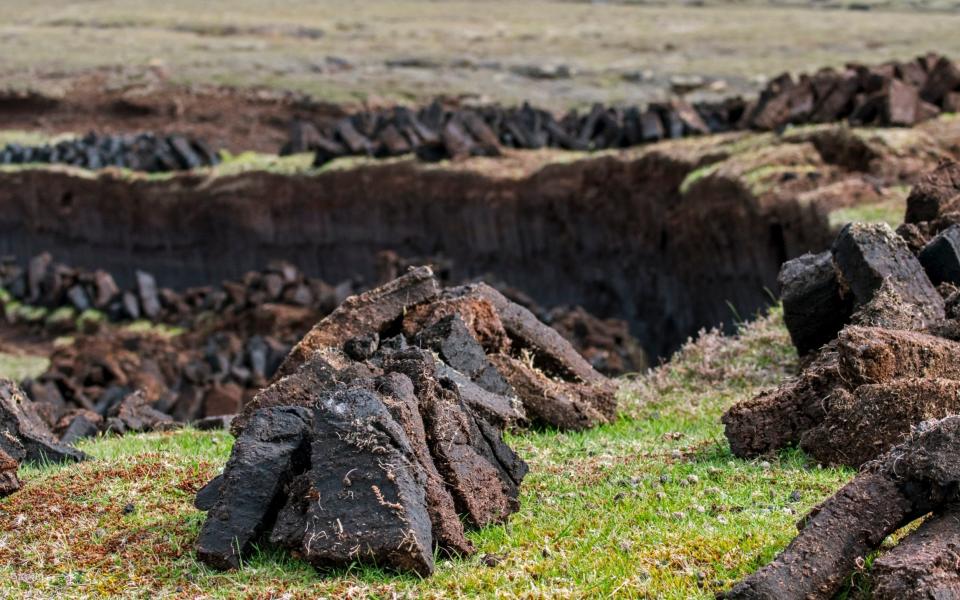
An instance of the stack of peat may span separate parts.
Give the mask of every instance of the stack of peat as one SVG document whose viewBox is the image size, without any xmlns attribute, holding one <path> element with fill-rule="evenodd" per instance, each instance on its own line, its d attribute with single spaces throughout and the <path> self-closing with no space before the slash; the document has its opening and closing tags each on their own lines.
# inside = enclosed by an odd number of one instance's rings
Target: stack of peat
<svg viewBox="0 0 960 600">
<path fill-rule="evenodd" d="M 949 58 L 929 53 L 907 62 L 892 61 L 873 66 L 850 64 L 840 70 L 829 68 L 822 69 L 811 75 L 803 74 L 796 79 L 787 73 L 775 78 L 745 110 L 740 128 L 764 130 L 778 130 L 789 124 L 825 123 L 846 120 L 855 125 L 910 126 L 937 116 L 941 112 L 956 112 L 960 107 L 960 68 Z"/>
<path fill-rule="evenodd" d="M 53 333 L 81 332 L 75 343 L 54 348 L 48 369 L 35 379 L 22 383 L 46 424 L 69 441 L 107 430 L 118 434 L 205 420 L 210 426 L 235 413 L 270 379 L 292 346 L 319 318 L 331 311 L 355 289 L 349 280 L 335 287 L 316 279 L 309 279 L 288 263 L 275 263 L 263 271 L 247 273 L 241 281 L 224 281 L 221 286 L 194 287 L 182 293 L 159 287 L 151 274 L 137 270 L 134 289 L 122 290 L 108 272 L 79 270 L 53 261 L 47 253 L 31 258 L 25 270 L 10 262 L 0 267 L 0 281 L 11 298 L 2 309 L 6 320 L 13 323 L 41 323 Z M 183 335 L 169 336 L 143 331 L 104 328 L 97 318 L 88 318 L 90 309 L 116 322 L 142 318 L 187 328 Z"/>
<path fill-rule="evenodd" d="M 146 172 L 168 172 L 217 165 L 220 161 L 218 154 L 202 140 L 179 135 L 160 136 L 150 133 L 115 135 L 101 135 L 90 133 L 85 136 L 37 146 L 10 144 L 0 150 L 0 165 L 9 165 L 33 163 L 50 163 L 65 164 L 90 169 L 100 169 L 108 167 L 116 167 Z"/>
<path fill-rule="evenodd" d="M 72 447 L 57 440 L 43 421 L 36 415 L 31 402 L 14 382 L 6 379 L 0 379 L 0 499 L 21 489 L 17 472 L 20 464 L 24 462 L 41 463 L 58 463 L 78 461 L 86 459 L 86 455 Z"/>
<path fill-rule="evenodd" d="M 333 286 L 319 279 L 307 277 L 293 265 L 280 261 L 272 263 L 260 271 L 249 271 L 240 281 L 224 281 L 221 285 L 190 288 L 181 293 L 167 287 L 159 286 L 154 276 L 140 269 L 135 272 L 135 285 L 129 289 L 121 289 L 111 274 L 102 270 L 85 270 L 54 261 L 50 254 L 44 253 L 31 258 L 24 269 L 12 259 L 0 264 L 0 285 L 15 303 L 4 306 L 4 316 L 10 322 L 31 322 L 45 320 L 47 325 L 67 333 L 77 325 L 76 317 L 91 309 L 98 311 L 110 321 L 118 322 L 141 319 L 180 326 L 192 326 L 199 316 L 212 312 L 225 317 L 237 317 L 263 309 L 271 310 L 283 306 L 287 312 L 303 309 L 306 317 L 327 314 L 345 298 L 356 291 L 354 283 L 348 280 Z M 46 311 L 22 310 L 26 308 L 43 307 Z"/>
<path fill-rule="evenodd" d="M 578 306 L 561 306 L 550 310 L 541 318 L 572 344 L 581 355 L 598 371 L 609 376 L 643 372 L 649 365 L 649 359 L 639 342 L 630 332 L 628 322 L 618 319 L 601 319 Z M 534 314 L 541 315 L 541 311 L 533 310 Z"/>
<path fill-rule="evenodd" d="M 866 466 L 857 477 L 817 507 L 798 524 L 799 534 L 773 561 L 717 597 L 728 600 L 754 600 L 787 599 L 828 600 L 835 597 L 843 582 L 888 536 L 919 518 L 929 515 L 918 528 L 902 539 L 897 546 L 876 558 L 871 566 L 872 597 L 877 600 L 943 599 L 960 597 L 960 571 L 957 567 L 957 550 L 960 538 L 960 415 L 921 423 L 908 439 Z"/>
<path fill-rule="evenodd" d="M 755 457 L 796 443 L 823 464 L 865 467 L 863 474 L 812 513 L 796 540 L 772 563 L 735 588 L 727 598 L 831 598 L 857 561 L 876 548 L 890 532 L 932 511 L 935 516 L 876 563 L 876 598 L 955 597 L 960 591 L 960 572 L 954 566 L 960 531 L 955 521 L 960 454 L 960 379 L 960 169 L 960 165 L 946 162 L 920 182 L 908 197 L 907 222 L 899 230 L 908 240 L 884 225 L 851 224 L 843 229 L 828 252 L 800 257 L 784 264 L 781 274 L 784 319 L 805 366 L 797 377 L 732 408 L 722 418 L 733 453 L 742 457 Z M 936 419 L 947 419 L 935 425 L 921 425 Z"/>
<path fill-rule="evenodd" d="M 460 556 L 474 551 L 463 529 L 503 522 L 518 508 L 518 489 L 528 467 L 502 440 L 502 429 L 531 421 L 566 429 L 581 429 L 611 420 L 616 412 L 613 384 L 590 367 L 558 334 L 484 283 L 442 290 L 430 270 L 422 267 L 369 292 L 350 298 L 313 328 L 289 354 L 272 385 L 260 392 L 231 424 L 237 439 L 224 472 L 199 492 L 195 503 L 209 514 L 197 542 L 198 558 L 216 568 L 235 568 L 252 543 L 262 540 L 296 552 L 318 568 L 345 566 L 358 561 L 425 575 L 433 571 L 434 549 Z"/>
<path fill-rule="evenodd" d="M 574 111 L 559 120 L 548 111 L 525 104 L 517 109 L 489 106 L 473 109 L 444 107 L 438 101 L 416 111 L 401 106 L 382 111 L 357 113 L 320 130 L 312 124 L 298 121 L 291 126 L 291 135 L 280 154 L 315 151 L 314 166 L 320 166 L 336 158 L 350 156 L 390 157 L 413 153 L 421 160 L 461 159 L 471 156 L 499 156 L 503 147 L 524 149 L 557 148 L 579 151 L 629 147 L 660 140 L 727 130 L 725 124 L 738 118 L 740 102 L 734 101 L 711 105 L 707 116 L 714 126 L 713 130 L 698 112 L 684 101 L 678 99 L 669 103 L 652 105 L 645 110 L 608 108 L 596 104 L 585 116 Z"/>
<path fill-rule="evenodd" d="M 518 108 L 506 108 L 495 105 L 472 108 L 446 107 L 437 102 L 416 111 L 401 107 L 384 110 L 360 112 L 323 127 L 300 121 L 293 123 L 290 136 L 280 154 L 314 151 L 316 167 L 338 157 L 359 155 L 385 157 L 414 153 L 423 160 L 460 159 L 469 156 L 498 156 L 503 148 L 538 149 L 548 147 L 582 151 L 625 148 L 666 139 L 736 130 L 779 130 L 788 125 L 845 121 L 858 125 L 909 126 L 937 116 L 941 111 L 956 112 L 960 107 L 960 68 L 946 57 L 930 54 L 905 62 L 889 62 L 874 66 L 851 64 L 842 69 L 825 68 L 811 75 L 782 75 L 771 81 L 754 101 L 737 98 L 691 104 L 681 99 L 639 107 L 618 108 L 595 105 L 585 114 L 575 110 L 558 119 L 550 112 L 525 104 Z"/>
<path fill-rule="evenodd" d="M 292 344 L 267 335 L 255 335 L 245 338 L 230 330 L 229 321 L 211 334 L 186 334 L 174 337 L 138 332 L 117 331 L 79 337 L 74 343 L 54 349 L 47 370 L 35 379 L 24 380 L 23 387 L 33 401 L 34 410 L 66 443 L 105 431 L 118 434 L 170 428 L 182 423 L 193 423 L 200 427 L 223 427 L 267 382 L 279 366 Z"/>
</svg>

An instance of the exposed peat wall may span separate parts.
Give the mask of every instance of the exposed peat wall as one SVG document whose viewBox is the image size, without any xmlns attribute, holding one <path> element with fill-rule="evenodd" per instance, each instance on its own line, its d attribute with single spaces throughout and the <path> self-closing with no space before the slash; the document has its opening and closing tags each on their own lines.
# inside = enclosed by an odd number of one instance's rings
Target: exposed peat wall
<svg viewBox="0 0 960 600">
<path fill-rule="evenodd" d="M 665 355 L 702 327 L 747 317 L 770 301 L 782 260 L 825 245 L 829 237 L 826 219 L 816 206 L 799 202 L 792 196 L 771 201 L 756 196 L 735 178 L 705 177 L 681 193 L 681 182 L 704 161 L 681 152 L 651 151 L 638 155 L 596 157 L 560 164 L 551 164 L 521 178 L 485 174 L 479 169 L 425 167 L 409 160 L 294 176 L 258 172 L 216 177 L 178 175 L 167 179 L 125 178 L 52 169 L 0 172 L 0 252 L 23 258 L 44 251 L 78 266 L 108 269 L 125 285 L 138 267 L 152 272 L 161 285 L 181 288 L 236 277 L 278 258 L 291 261 L 310 275 L 334 282 L 357 275 L 375 283 L 377 253 L 389 249 L 406 258 L 442 257 L 451 262 L 453 281 L 484 275 L 521 289 L 545 306 L 578 304 L 597 315 L 625 318 L 650 353 Z"/>
</svg>

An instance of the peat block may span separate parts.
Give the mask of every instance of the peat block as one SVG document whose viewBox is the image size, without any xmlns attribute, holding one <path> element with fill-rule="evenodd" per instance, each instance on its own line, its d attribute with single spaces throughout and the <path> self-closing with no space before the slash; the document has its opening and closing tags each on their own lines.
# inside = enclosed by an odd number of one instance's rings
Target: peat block
<svg viewBox="0 0 960 600">
<path fill-rule="evenodd" d="M 198 493 L 197 505 L 211 510 L 198 542 L 199 559 L 217 568 L 234 568 L 250 542 L 260 538 L 296 551 L 317 568 L 344 567 L 358 560 L 426 576 L 432 572 L 434 548 L 459 555 L 474 551 L 464 535 L 464 528 L 500 523 L 519 508 L 517 496 L 527 466 L 503 443 L 501 431 L 465 405 L 454 383 L 438 377 L 431 353 L 415 348 L 378 355 L 381 366 L 367 370 L 336 369 L 319 354 L 260 394 L 281 399 L 262 402 L 239 434 L 224 474 Z M 253 488 L 238 484 L 251 478 L 267 483 Z M 301 406 L 278 406 L 281 401 Z M 282 417 L 282 429 L 274 423 Z"/>
<path fill-rule="evenodd" d="M 6 379 L 0 379 L 0 450 L 16 462 L 52 462 L 57 463 L 83 460 L 87 456 L 73 447 L 60 443 L 37 413 L 35 405 L 14 382 Z"/>
<path fill-rule="evenodd" d="M 844 228 L 834 242 L 832 249 L 833 256 L 845 283 L 853 294 L 856 306 L 861 306 L 870 301 L 886 280 L 891 284 L 904 301 L 914 305 L 926 315 L 931 324 L 944 318 L 944 308 L 942 299 L 926 275 L 922 267 L 905 242 L 886 223 L 876 224 L 851 223 Z"/>
<path fill-rule="evenodd" d="M 806 254 L 783 264 L 778 279 L 781 289 L 785 323 L 790 333 L 792 341 L 801 355 L 816 350 L 834 338 L 849 318 L 853 310 L 852 299 L 841 287 L 831 253 L 823 252 L 819 254 Z"/>
<path fill-rule="evenodd" d="M 932 598 L 960 598 L 960 571 L 957 567 L 957 558 L 960 551 L 960 505 L 954 503 L 939 510 L 925 520 L 919 528 L 902 539 L 898 545 L 875 560 L 871 569 L 872 591 L 874 600 L 926 600 Z"/>
<path fill-rule="evenodd" d="M 5 497 L 19 490 L 21 486 L 17 473 L 20 463 L 0 448 L 0 498 Z"/>
<path fill-rule="evenodd" d="M 858 466 L 887 450 L 923 419 L 944 417 L 957 411 L 958 401 L 952 393 L 960 379 L 960 343 L 919 332 L 850 325 L 843 329 L 836 340 L 825 346 L 799 375 L 754 398 L 731 407 L 721 418 L 731 449 L 737 456 L 752 457 L 799 443 L 824 463 Z"/>
<path fill-rule="evenodd" d="M 939 421 L 924 422 L 911 437 L 870 464 L 855 478 L 834 495 L 815 508 L 801 522 L 799 535 L 772 561 L 718 597 L 728 599 L 806 598 L 826 600 L 833 597 L 859 560 L 878 548 L 885 538 L 897 530 L 929 512 L 943 509 L 956 500 L 956 491 L 960 481 L 960 416 L 951 416 Z M 916 550 L 905 549 L 905 553 L 917 556 Z"/>
<path fill-rule="evenodd" d="M 944 282 L 956 284 L 960 284 L 960 224 L 951 226 L 938 234 L 923 248 L 918 257 L 932 283 L 938 285 Z"/>
<path fill-rule="evenodd" d="M 525 309 L 482 283 L 442 290 L 429 268 L 418 268 L 382 286 L 346 300 L 308 333 L 289 355 L 279 376 L 247 404 L 230 426 L 238 441 L 225 471 L 198 494 L 196 505 L 211 512 L 197 545 L 199 557 L 216 568 L 235 567 L 249 544 L 259 539 L 296 551 L 317 568 L 340 567 L 359 561 L 426 575 L 432 572 L 434 549 L 455 555 L 474 551 L 463 531 L 505 522 L 519 507 L 519 489 L 528 466 L 503 442 L 502 429 L 530 422 L 568 429 L 582 429 L 610 420 L 616 412 L 613 383 L 594 370 L 564 338 Z M 272 472 L 255 494 L 237 484 L 263 468 Z M 303 426 L 288 416 L 290 431 L 273 434 L 273 421 L 293 409 Z"/>
<path fill-rule="evenodd" d="M 921 179 L 912 189 L 908 197 L 905 218 L 905 222 L 909 224 L 915 224 L 934 221 L 939 218 L 945 213 L 953 209 L 960 200 L 960 164 L 952 161 L 944 161 L 938 168 Z"/>
</svg>

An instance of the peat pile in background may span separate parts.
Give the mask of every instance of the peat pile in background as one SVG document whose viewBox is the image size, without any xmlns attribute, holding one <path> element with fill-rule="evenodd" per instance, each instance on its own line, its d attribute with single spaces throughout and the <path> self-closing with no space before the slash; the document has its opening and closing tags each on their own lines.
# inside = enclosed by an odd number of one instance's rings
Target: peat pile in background
<svg viewBox="0 0 960 600">
<path fill-rule="evenodd" d="M 519 506 L 517 492 L 528 467 L 502 440 L 502 429 L 529 421 L 567 429 L 581 429 L 611 420 L 616 412 L 613 384 L 595 371 L 557 333 L 484 283 L 442 290 L 429 268 L 418 268 L 376 289 L 350 298 L 313 328 L 286 358 L 273 384 L 259 393 L 230 426 L 237 439 L 225 471 L 197 493 L 196 505 L 209 513 L 196 545 L 199 559 L 216 568 L 236 568 L 252 543 L 264 541 L 294 551 L 316 567 L 341 567 L 360 561 L 428 576 L 433 570 L 434 550 L 466 556 L 474 551 L 463 531 L 505 521 Z"/>
<path fill-rule="evenodd" d="M 106 430 L 120 434 L 233 415 L 269 380 L 290 348 L 314 323 L 355 290 L 351 281 L 332 287 L 319 280 L 307 278 L 288 263 L 276 263 L 262 271 L 250 272 L 241 280 L 190 289 L 181 293 L 158 285 L 151 274 L 137 270 L 133 289 L 122 290 L 111 275 L 103 270 L 85 271 L 53 261 L 48 253 L 33 257 L 24 269 L 11 262 L 0 268 L 0 281 L 8 296 L 2 312 L 9 323 L 43 328 L 49 334 L 76 333 L 75 342 L 53 349 L 48 369 L 34 380 L 23 381 L 24 388 L 35 404 L 37 412 L 55 432 L 70 441 Z M 115 328 L 104 325 L 103 320 L 120 321 L 143 319 L 184 328 L 183 333 Z"/>
<path fill-rule="evenodd" d="M 219 164 L 220 160 L 217 152 L 202 140 L 175 134 L 159 135 L 148 133 L 117 135 L 101 135 L 90 133 L 84 136 L 36 146 L 13 143 L 0 149 L 0 165 L 10 165 L 34 163 L 46 163 L 65 164 L 94 170 L 109 167 L 116 167 L 145 172 L 165 172 L 191 169 Z"/>
<path fill-rule="evenodd" d="M 281 261 L 272 262 L 265 269 L 247 272 L 241 279 L 224 281 L 219 284 L 192 287 L 182 291 L 159 285 L 155 277 L 147 271 L 134 270 L 134 285 L 127 289 L 121 288 L 111 273 L 101 269 L 86 270 L 55 261 L 48 252 L 32 257 L 23 267 L 11 258 L 0 264 L 0 286 L 9 296 L 3 309 L 5 318 L 10 322 L 41 323 L 66 334 L 79 325 L 77 319 L 92 310 L 97 311 L 96 317 L 118 322 L 144 319 L 154 322 L 193 328 L 213 313 L 219 318 L 241 318 L 248 320 L 269 317 L 252 313 L 267 311 L 284 311 L 288 320 L 300 312 L 310 324 L 331 311 L 348 296 L 358 290 L 355 281 L 345 280 L 333 286 L 320 279 L 307 277 L 292 264 Z M 80 325 L 95 326 L 96 318 L 80 319 Z"/>
<path fill-rule="evenodd" d="M 785 323 L 806 365 L 800 375 L 777 388 L 731 408 L 722 418 L 732 450 L 737 456 L 752 457 L 796 443 L 822 463 L 860 466 L 898 443 L 921 421 L 960 413 L 960 326 L 958 315 L 960 274 L 959 213 L 953 212 L 951 201 L 960 194 L 960 164 L 945 163 L 915 186 L 908 199 L 907 224 L 899 229 L 911 237 L 909 242 L 885 225 L 850 224 L 840 232 L 830 251 L 817 255 L 806 255 L 783 264 L 781 279 Z"/>
<path fill-rule="evenodd" d="M 40 325 L 53 334 L 99 331 L 103 319 L 118 323 L 141 320 L 181 327 L 194 332 L 224 330 L 223 323 L 229 323 L 231 332 L 245 338 L 255 335 L 270 336 L 292 345 L 318 320 L 330 312 L 350 295 L 368 288 L 352 277 L 332 286 L 321 279 L 307 277 L 293 265 L 284 261 L 275 261 L 260 271 L 249 271 L 240 279 L 178 291 L 158 284 L 155 277 L 146 271 L 136 270 L 132 288 L 122 289 L 111 274 L 101 269 L 85 270 L 55 261 L 49 253 L 41 253 L 22 266 L 11 258 L 0 264 L 0 290 L 4 300 L 0 310 L 7 322 Z M 520 291 L 498 283 L 497 288 L 559 331 L 600 371 L 613 375 L 643 371 L 648 365 L 646 356 L 623 320 L 598 318 L 579 307 L 557 307 L 548 311 Z M 379 282 L 390 281 L 415 263 L 385 251 L 380 258 Z M 449 284 L 449 273 L 440 279 Z"/>
<path fill-rule="evenodd" d="M 414 110 L 402 107 L 357 113 L 326 125 L 299 121 L 292 123 L 289 141 L 281 148 L 281 154 L 313 151 L 317 167 L 338 157 L 359 155 L 385 157 L 414 153 L 423 160 L 461 159 L 470 156 L 498 156 L 502 147 L 527 149 L 554 148 L 583 151 L 630 147 L 667 139 L 745 129 L 778 130 L 790 124 L 825 123 L 845 120 L 855 125 L 910 126 L 960 108 L 960 68 L 951 60 L 933 53 L 905 62 L 894 61 L 872 66 L 851 64 L 842 69 L 827 68 L 795 78 L 787 73 L 773 79 L 756 99 L 731 98 L 720 102 L 687 103 L 682 98 L 642 107 L 608 107 L 596 105 L 584 113 L 574 110 L 559 118 L 548 111 L 525 104 L 520 107 L 505 108 L 497 105 L 469 108 L 444 106 L 439 102 Z"/>
<path fill-rule="evenodd" d="M 650 360 L 637 339 L 631 334 L 627 323 L 620 319 L 601 319 L 578 306 L 562 306 L 546 311 L 535 304 L 530 306 L 518 301 L 516 297 L 510 294 L 510 290 L 502 290 L 507 297 L 527 307 L 540 319 L 559 332 L 599 372 L 611 376 L 643 372 L 650 366 Z"/>
<path fill-rule="evenodd" d="M 718 597 L 727 600 L 764 600 L 772 598 L 799 598 L 826 600 L 835 597 L 845 579 L 856 570 L 863 569 L 863 559 L 876 551 L 888 536 L 927 514 L 932 513 L 919 528 L 906 535 L 895 547 L 876 558 L 872 565 L 872 597 L 878 600 L 942 598 L 956 598 L 960 589 L 960 572 L 956 565 L 956 550 L 960 537 L 957 502 L 960 480 L 960 415 L 924 422 L 906 440 L 867 465 L 856 478 L 814 509 L 798 524 L 799 534 L 774 560 Z"/>
<path fill-rule="evenodd" d="M 34 410 L 64 440 L 69 442 L 104 431 L 120 434 L 173 427 L 181 423 L 195 423 L 199 427 L 223 427 L 269 379 L 293 344 L 268 335 L 241 336 L 233 332 L 229 321 L 216 331 L 170 337 L 152 333 L 117 331 L 76 338 L 72 344 L 57 348 L 51 354 L 49 368 L 35 379 L 24 380 L 23 387 L 33 401 Z"/>
</svg>

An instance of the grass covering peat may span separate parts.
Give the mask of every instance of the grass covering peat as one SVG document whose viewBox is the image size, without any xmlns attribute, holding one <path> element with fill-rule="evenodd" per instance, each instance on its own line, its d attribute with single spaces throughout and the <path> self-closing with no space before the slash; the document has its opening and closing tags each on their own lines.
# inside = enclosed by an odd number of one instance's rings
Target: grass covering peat
<svg viewBox="0 0 960 600">
<path fill-rule="evenodd" d="M 415 597 L 604 597 L 707 598 L 773 557 L 794 536 L 796 519 L 847 481 L 853 472 L 819 468 L 797 450 L 755 461 L 736 460 L 730 453 L 718 419 L 725 407 L 781 380 L 795 368 L 796 359 L 778 310 L 742 328 L 735 337 L 709 331 L 684 347 L 672 361 L 646 375 L 622 381 L 623 416 L 618 422 L 583 433 L 534 432 L 510 435 L 508 441 L 530 464 L 532 470 L 522 488 L 522 508 L 506 526 L 489 528 L 469 535 L 479 550 L 475 557 L 440 561 L 436 576 L 423 580 L 366 567 L 321 574 L 297 559 L 263 547 L 237 572 L 218 573 L 196 562 L 192 546 L 204 516 L 191 505 L 195 491 L 222 468 L 232 446 L 229 434 L 187 430 L 91 440 L 80 446 L 96 459 L 73 467 L 22 467 L 23 490 L 0 502 L 0 597 L 210 597 L 214 598 Z"/>
</svg>

